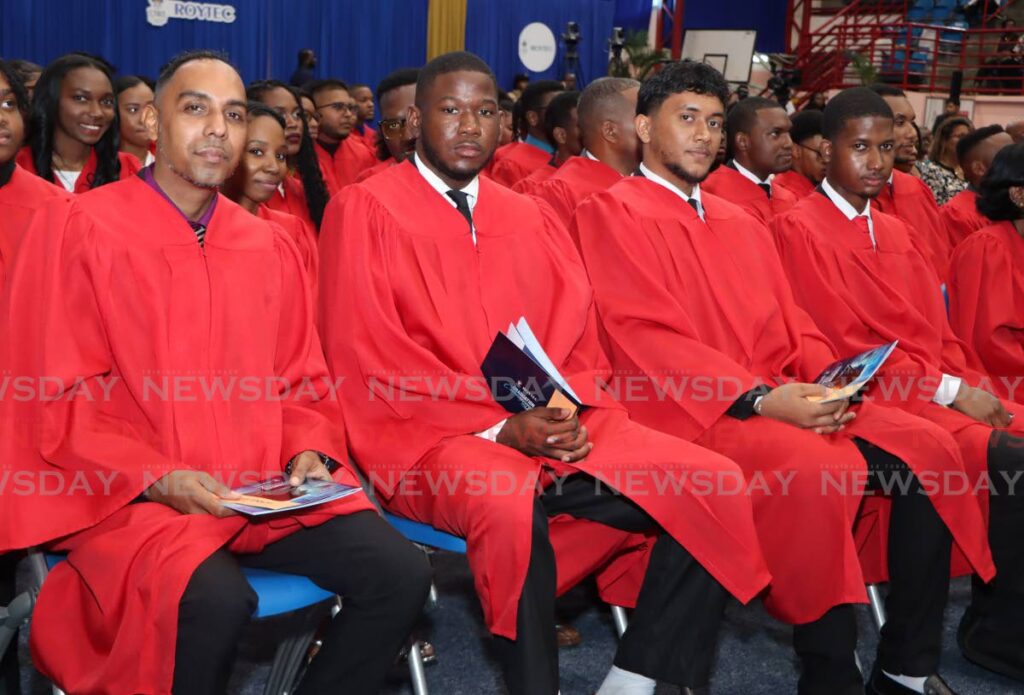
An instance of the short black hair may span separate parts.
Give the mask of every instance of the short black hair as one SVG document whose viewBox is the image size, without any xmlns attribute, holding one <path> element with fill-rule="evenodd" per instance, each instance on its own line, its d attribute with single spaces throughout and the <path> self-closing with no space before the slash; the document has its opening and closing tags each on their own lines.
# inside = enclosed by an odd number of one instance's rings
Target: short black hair
<svg viewBox="0 0 1024 695">
<path fill-rule="evenodd" d="M 989 138 L 1000 133 L 1005 132 L 1004 128 L 998 124 L 988 126 L 976 129 L 961 138 L 958 142 L 956 148 L 956 154 L 958 162 L 963 166 L 963 162 L 967 159 L 970 154 L 976 147 Z"/>
<path fill-rule="evenodd" d="M 416 99 L 417 105 L 421 105 L 421 100 L 439 76 L 454 72 L 463 71 L 482 73 L 489 78 L 494 85 L 496 95 L 497 93 L 497 81 L 492 70 L 485 61 L 475 54 L 464 51 L 456 51 L 443 54 L 429 61 L 420 71 L 416 85 Z"/>
<path fill-rule="evenodd" d="M 549 104 L 544 116 L 544 128 L 548 141 L 554 145 L 555 140 L 553 135 L 555 128 L 569 128 L 573 109 L 577 109 L 580 96 L 579 91 L 566 91 L 555 96 Z"/>
<path fill-rule="evenodd" d="M 284 117 L 274 109 L 261 102 L 251 100 L 247 102 L 247 119 L 250 121 L 258 117 L 271 117 L 280 125 L 282 129 L 286 129 L 286 123 Z"/>
<path fill-rule="evenodd" d="M 420 71 L 418 68 L 403 68 L 394 71 L 385 76 L 378 85 L 375 94 L 378 103 L 384 94 L 404 86 L 415 85 L 418 79 Z"/>
<path fill-rule="evenodd" d="M 28 96 L 28 92 L 24 85 L 22 77 L 17 68 L 12 65 L 13 61 L 6 61 L 0 60 L 0 73 L 9 84 L 14 96 L 18 110 L 23 119 L 24 135 L 23 144 L 29 141 L 31 120 L 31 101 Z"/>
<path fill-rule="evenodd" d="M 1024 187 L 1024 143 L 1005 147 L 998 152 L 987 172 L 980 183 L 976 205 L 979 212 L 995 221 L 1014 220 L 1024 217 L 1024 213 L 1010 198 L 1009 191 L 1010 187 Z"/>
<path fill-rule="evenodd" d="M 621 94 L 631 89 L 640 87 L 640 83 L 634 79 L 619 77 L 602 77 L 590 83 L 581 93 L 578 106 L 578 117 L 581 130 L 599 125 L 595 122 L 605 111 L 605 107 L 609 100 L 618 100 L 622 98 Z"/>
<path fill-rule="evenodd" d="M 144 84 L 155 92 L 155 84 L 152 79 L 144 76 L 136 75 L 125 75 L 116 78 L 113 84 L 115 94 L 118 95 L 124 91 L 135 87 L 140 84 Z"/>
<path fill-rule="evenodd" d="M 313 49 L 307 48 L 303 48 L 298 51 L 297 58 L 298 63 L 302 64 L 306 59 L 308 57 L 313 57 L 314 53 Z"/>
<path fill-rule="evenodd" d="M 355 83 L 350 85 L 350 91 L 354 91 L 361 88 L 369 89 L 373 91 L 371 87 L 367 84 L 361 83 Z"/>
<path fill-rule="evenodd" d="M 784 109 L 782 105 L 776 100 L 755 96 L 739 101 L 730 108 L 726 118 L 725 127 L 730 153 L 737 136 L 741 133 L 750 133 L 756 124 L 758 112 L 768 109 Z"/>
<path fill-rule="evenodd" d="M 339 79 L 333 78 L 328 78 L 313 81 L 304 86 L 304 91 L 307 91 L 316 106 L 315 94 L 330 89 L 341 89 L 349 92 L 349 87 L 346 83 Z"/>
<path fill-rule="evenodd" d="M 828 102 L 824 110 L 822 128 L 824 138 L 828 140 L 834 140 L 845 126 L 848 121 L 858 118 L 875 117 L 894 119 L 893 112 L 884 99 L 874 88 L 864 87 L 854 87 L 842 91 Z"/>
<path fill-rule="evenodd" d="M 952 104 L 960 107 L 960 103 L 959 99 L 952 98 L 948 98 L 945 100 L 945 104 Z"/>
<path fill-rule="evenodd" d="M 543 97 L 550 93 L 564 92 L 565 88 L 562 82 L 554 80 L 540 80 L 535 82 L 531 82 L 523 91 L 519 100 L 522 106 L 523 112 L 536 111 L 542 107 L 543 101 Z"/>
<path fill-rule="evenodd" d="M 189 63 L 200 60 L 213 60 L 222 62 L 235 69 L 227 55 L 220 51 L 205 49 L 182 51 L 160 68 L 154 91 L 158 94 L 181 67 Z"/>
<path fill-rule="evenodd" d="M 821 110 L 814 109 L 802 111 L 791 116 L 792 127 L 790 133 L 791 138 L 793 142 L 798 144 L 806 141 L 816 136 L 823 135 L 823 113 Z"/>
<path fill-rule="evenodd" d="M 690 92 L 719 98 L 724 108 L 728 102 L 730 89 L 728 83 L 719 71 L 709 65 L 689 60 L 683 60 L 668 65 L 652 77 L 648 78 L 641 86 L 638 95 L 637 114 L 650 115 L 660 107 L 670 96 L 685 92 Z"/>
<path fill-rule="evenodd" d="M 867 88 L 882 97 L 906 97 L 905 91 L 900 88 L 889 84 L 880 83 L 876 83 Z"/>
<path fill-rule="evenodd" d="M 503 90 L 499 90 L 498 95 L 498 99 L 499 109 L 506 112 L 511 113 L 515 103 L 508 93 Z"/>
</svg>

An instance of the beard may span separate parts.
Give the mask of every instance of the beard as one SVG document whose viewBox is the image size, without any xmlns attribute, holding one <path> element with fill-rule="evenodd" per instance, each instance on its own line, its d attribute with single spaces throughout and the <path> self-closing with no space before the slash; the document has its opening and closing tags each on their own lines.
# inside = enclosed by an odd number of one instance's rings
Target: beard
<svg viewBox="0 0 1024 695">
<path fill-rule="evenodd" d="M 710 168 L 698 175 L 688 172 L 682 167 L 675 163 L 665 162 L 664 165 L 673 175 L 691 185 L 696 185 L 701 183 L 707 178 L 710 173 Z"/>
<path fill-rule="evenodd" d="M 466 171 L 459 171 L 452 168 L 443 163 L 437 152 L 426 139 L 418 138 L 417 145 L 422 144 L 424 159 L 431 164 L 433 168 L 443 176 L 455 181 L 468 183 L 474 179 L 486 166 L 493 155 L 493 151 L 489 154 L 480 166 L 472 170 Z"/>
</svg>

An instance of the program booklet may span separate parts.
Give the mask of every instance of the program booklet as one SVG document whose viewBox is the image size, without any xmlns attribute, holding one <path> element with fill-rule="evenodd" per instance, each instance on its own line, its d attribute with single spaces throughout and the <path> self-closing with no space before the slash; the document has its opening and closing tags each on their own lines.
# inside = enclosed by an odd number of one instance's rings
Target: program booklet
<svg viewBox="0 0 1024 695">
<path fill-rule="evenodd" d="M 262 516 L 304 509 L 340 499 L 360 491 L 360 487 L 345 485 L 331 481 L 309 480 L 294 488 L 283 475 L 279 475 L 261 482 L 237 488 L 233 490 L 243 496 L 239 499 L 222 501 L 223 506 L 249 516 Z"/>
<path fill-rule="evenodd" d="M 494 399 L 511 413 L 518 413 L 538 407 L 565 408 L 574 414 L 585 407 L 578 397 L 559 372 L 536 338 L 524 316 L 515 324 L 510 324 L 507 332 L 499 332 L 481 365 L 481 371 L 487 380 Z"/>
<path fill-rule="evenodd" d="M 898 340 L 864 352 L 848 359 L 838 361 L 828 366 L 814 382 L 827 387 L 830 393 L 824 397 L 812 397 L 808 400 L 826 403 L 847 399 L 853 396 L 869 382 L 885 362 L 898 344 Z"/>
</svg>

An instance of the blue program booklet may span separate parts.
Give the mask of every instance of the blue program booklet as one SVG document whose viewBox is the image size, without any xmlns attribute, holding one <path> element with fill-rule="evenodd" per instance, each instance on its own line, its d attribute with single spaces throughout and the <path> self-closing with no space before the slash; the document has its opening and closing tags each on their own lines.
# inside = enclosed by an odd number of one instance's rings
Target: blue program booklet
<svg viewBox="0 0 1024 695">
<path fill-rule="evenodd" d="M 822 397 L 813 397 L 808 399 L 825 403 L 848 399 L 854 395 L 870 381 L 885 362 L 898 344 L 898 340 L 864 352 L 848 359 L 838 361 L 828 366 L 814 382 L 829 388 L 829 395 Z"/>
<path fill-rule="evenodd" d="M 292 487 L 285 477 L 280 475 L 261 482 L 237 488 L 233 490 L 243 496 L 239 499 L 222 501 L 223 506 L 249 516 L 260 516 L 290 512 L 315 506 L 340 499 L 360 491 L 360 487 L 345 485 L 331 481 L 309 480 L 298 486 Z"/>
</svg>

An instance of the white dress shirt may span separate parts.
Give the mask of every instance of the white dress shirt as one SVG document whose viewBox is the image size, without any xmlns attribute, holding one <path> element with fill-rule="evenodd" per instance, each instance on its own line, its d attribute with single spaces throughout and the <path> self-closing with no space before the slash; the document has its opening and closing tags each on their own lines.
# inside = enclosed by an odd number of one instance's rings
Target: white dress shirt
<svg viewBox="0 0 1024 695">
<path fill-rule="evenodd" d="M 701 193 L 699 184 L 694 184 L 691 195 L 688 196 L 676 186 L 664 178 L 650 170 L 645 164 L 641 163 L 639 169 L 642 175 L 649 180 L 660 185 L 674 193 L 685 201 L 692 200 L 696 202 L 698 215 L 702 221 L 705 221 L 705 212 L 701 197 Z"/>
<path fill-rule="evenodd" d="M 746 178 L 756 184 L 761 185 L 768 184 L 770 187 L 774 178 L 774 174 L 770 174 L 767 179 L 761 180 L 752 172 L 743 166 L 733 158 L 732 163 L 736 170 L 738 172 Z"/>
<path fill-rule="evenodd" d="M 454 208 L 458 207 L 455 202 L 447 193 L 452 188 L 447 184 L 435 173 L 418 159 L 418 155 L 414 153 L 412 159 L 416 169 L 432 188 L 436 190 L 443 199 Z M 474 177 L 469 183 L 460 190 L 468 196 L 468 205 L 472 215 L 479 195 L 479 177 Z M 476 245 L 475 223 L 471 225 L 472 242 Z"/>
</svg>

